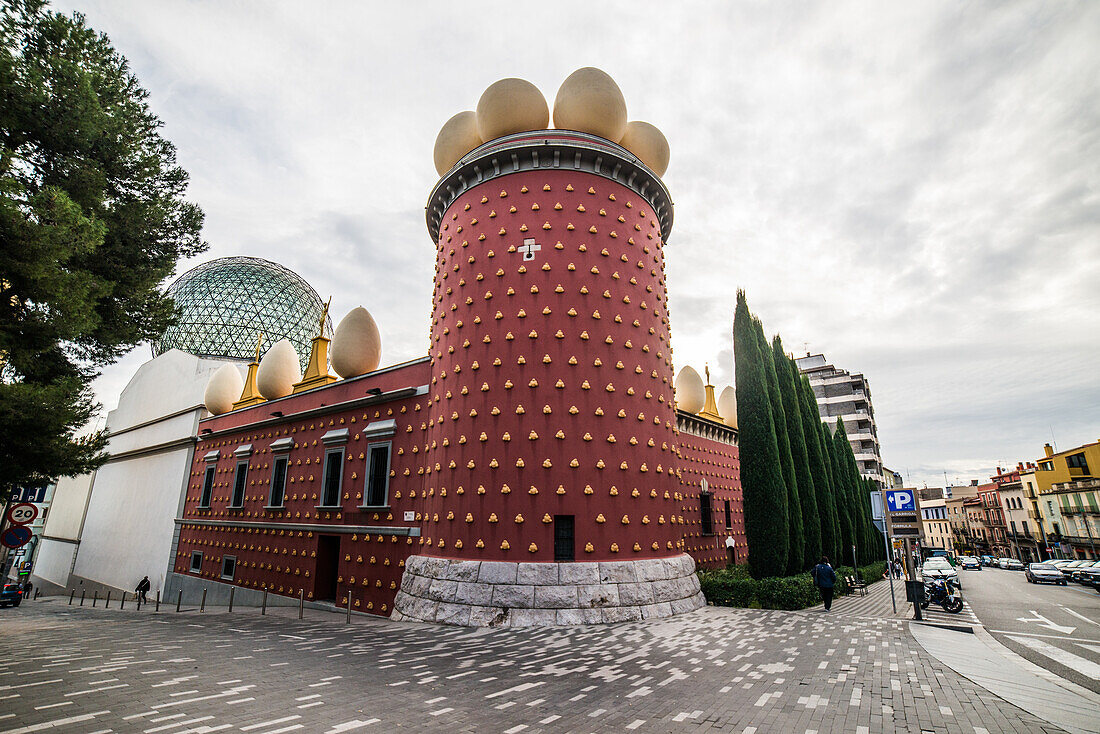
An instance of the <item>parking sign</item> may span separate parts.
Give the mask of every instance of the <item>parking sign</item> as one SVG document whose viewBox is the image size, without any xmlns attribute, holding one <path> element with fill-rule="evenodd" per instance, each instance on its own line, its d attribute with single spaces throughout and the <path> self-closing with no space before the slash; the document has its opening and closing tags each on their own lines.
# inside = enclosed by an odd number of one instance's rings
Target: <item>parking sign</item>
<svg viewBox="0 0 1100 734">
<path fill-rule="evenodd" d="M 911 490 L 902 489 L 900 490 L 890 490 L 886 491 L 888 508 L 890 512 L 902 512 L 904 511 L 915 512 L 916 508 L 914 495 Z"/>
</svg>

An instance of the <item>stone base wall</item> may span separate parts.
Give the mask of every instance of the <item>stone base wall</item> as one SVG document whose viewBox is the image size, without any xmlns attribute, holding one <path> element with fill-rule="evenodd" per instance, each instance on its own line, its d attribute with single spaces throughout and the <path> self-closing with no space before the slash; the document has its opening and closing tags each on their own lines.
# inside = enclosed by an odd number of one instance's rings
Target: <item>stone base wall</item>
<svg viewBox="0 0 1100 734">
<path fill-rule="evenodd" d="M 691 556 L 681 555 L 672 558 L 605 562 L 524 563 L 456 560 L 419 556 L 408 557 L 391 619 L 469 626 L 543 626 L 612 623 L 670 616 L 705 606 Z"/>
</svg>

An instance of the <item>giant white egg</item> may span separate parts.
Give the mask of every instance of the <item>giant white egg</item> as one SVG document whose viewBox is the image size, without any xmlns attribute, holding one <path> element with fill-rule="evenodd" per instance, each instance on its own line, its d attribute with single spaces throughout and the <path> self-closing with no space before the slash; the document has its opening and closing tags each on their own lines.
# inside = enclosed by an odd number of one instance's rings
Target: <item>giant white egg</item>
<svg viewBox="0 0 1100 734">
<path fill-rule="evenodd" d="M 368 373 L 378 368 L 381 356 L 381 342 L 379 330 L 370 313 L 364 307 L 357 307 L 348 313 L 339 323 L 334 333 L 330 355 L 332 367 L 337 374 L 344 378 L 348 378 Z"/>
<path fill-rule="evenodd" d="M 481 140 L 487 142 L 505 135 L 532 130 L 546 129 L 549 123 L 549 111 L 545 98 L 536 86 L 525 80 L 514 78 L 506 78 L 493 83 L 482 94 L 476 107 L 477 131 Z"/>
<path fill-rule="evenodd" d="M 208 381 L 204 395 L 204 405 L 211 414 L 218 415 L 232 410 L 233 403 L 240 399 L 243 391 L 244 384 L 243 379 L 237 366 L 228 362 L 213 372 Z"/>
<path fill-rule="evenodd" d="M 719 397 L 717 406 L 718 410 L 724 421 L 729 427 L 737 428 L 737 413 L 736 390 L 731 386 L 726 386 L 722 391 Z"/>
<path fill-rule="evenodd" d="M 584 67 L 569 75 L 559 89 L 554 102 L 553 119 L 556 128 L 587 132 L 617 143 L 623 136 L 627 122 L 627 111 L 624 96 L 616 83 L 605 71 L 592 67 Z"/>
<path fill-rule="evenodd" d="M 293 347 L 288 340 L 284 339 L 275 343 L 261 359 L 257 374 L 257 386 L 261 395 L 269 400 L 286 396 L 292 392 L 294 384 L 302 379 L 299 369 L 299 358 Z"/>
<path fill-rule="evenodd" d="M 478 134 L 476 113 L 472 111 L 463 111 L 453 116 L 442 127 L 436 139 L 434 150 L 434 163 L 438 174 L 442 176 L 465 154 L 482 144 L 482 140 Z"/>
<path fill-rule="evenodd" d="M 705 387 L 699 373 L 690 366 L 685 366 L 680 371 L 675 380 L 675 400 L 677 409 L 696 414 L 702 410 L 705 404 Z"/>
<path fill-rule="evenodd" d="M 622 138 L 618 143 L 641 159 L 643 163 L 661 177 L 667 169 L 670 157 L 670 152 L 667 140 L 660 130 L 649 123 L 641 121 L 632 121 L 627 124 Z"/>
</svg>

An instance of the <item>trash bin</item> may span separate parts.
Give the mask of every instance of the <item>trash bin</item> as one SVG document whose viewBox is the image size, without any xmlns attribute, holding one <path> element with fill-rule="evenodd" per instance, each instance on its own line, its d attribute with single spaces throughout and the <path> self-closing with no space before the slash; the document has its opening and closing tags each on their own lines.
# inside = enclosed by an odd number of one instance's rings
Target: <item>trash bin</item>
<svg viewBox="0 0 1100 734">
<path fill-rule="evenodd" d="M 912 603 L 919 604 L 923 602 L 925 598 L 925 587 L 923 581 L 906 581 L 906 601 Z"/>
</svg>

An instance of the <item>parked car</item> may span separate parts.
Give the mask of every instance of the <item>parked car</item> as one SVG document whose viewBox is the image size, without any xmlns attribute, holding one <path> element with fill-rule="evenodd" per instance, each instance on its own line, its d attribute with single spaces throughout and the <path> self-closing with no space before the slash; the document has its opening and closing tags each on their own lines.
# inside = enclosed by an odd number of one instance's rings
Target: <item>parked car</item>
<svg viewBox="0 0 1100 734">
<path fill-rule="evenodd" d="M 1052 583 L 1065 586 L 1068 582 L 1057 567 L 1047 563 L 1031 563 L 1025 570 L 1025 577 L 1028 583 Z"/>
<path fill-rule="evenodd" d="M 994 565 L 994 558 L 988 555 L 981 555 L 979 558 L 981 565 L 986 567 Z"/>
<path fill-rule="evenodd" d="M 1020 561 L 1016 559 L 1012 558 L 1004 559 L 1005 563 L 1002 567 L 1008 570 L 1024 570 L 1024 564 Z"/>
<path fill-rule="evenodd" d="M 1059 564 L 1059 569 L 1067 579 L 1070 579 L 1073 571 L 1080 567 L 1089 563 L 1089 561 L 1081 560 L 1072 560 L 1067 563 Z"/>
<path fill-rule="evenodd" d="M 1100 561 L 1093 561 L 1077 567 L 1071 571 L 1070 579 L 1075 582 L 1079 583 L 1083 583 L 1083 574 L 1089 571 L 1100 568 Z"/>
<path fill-rule="evenodd" d="M 1100 568 L 1093 568 L 1082 571 L 1082 583 L 1087 586 L 1091 586 L 1099 592 L 1100 592 Z"/>
<path fill-rule="evenodd" d="M 953 583 L 961 588 L 961 584 L 956 569 L 948 562 L 946 558 L 938 557 L 926 559 L 921 568 L 922 575 L 925 580 L 932 579 L 950 580 Z"/>
<path fill-rule="evenodd" d="M 968 556 L 964 556 L 959 559 L 959 566 L 964 569 L 971 570 L 981 570 L 982 567 L 980 561 L 976 558 Z"/>
<path fill-rule="evenodd" d="M 18 607 L 22 600 L 22 596 L 21 585 L 16 583 L 5 583 L 0 594 L 0 607 L 10 605 L 13 607 Z"/>
</svg>

